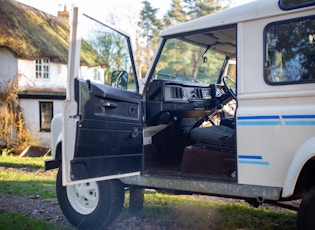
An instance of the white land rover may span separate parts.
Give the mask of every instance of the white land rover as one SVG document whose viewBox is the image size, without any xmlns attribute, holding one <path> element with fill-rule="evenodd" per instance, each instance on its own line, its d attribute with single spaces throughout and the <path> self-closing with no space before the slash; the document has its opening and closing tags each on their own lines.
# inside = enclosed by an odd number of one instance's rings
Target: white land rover
<svg viewBox="0 0 315 230">
<path fill-rule="evenodd" d="M 52 120 L 52 159 L 45 162 L 46 169 L 59 168 L 57 179 L 57 197 L 63 213 L 75 227 L 95 229 L 107 226 L 119 215 L 124 201 L 124 188 L 130 187 L 130 209 L 134 211 L 142 207 L 144 188 L 148 188 L 242 198 L 255 205 L 265 202 L 274 202 L 297 199 L 303 199 L 298 212 L 297 225 L 299 229 L 315 228 L 315 0 L 258 0 L 251 3 L 196 19 L 170 28 L 161 33 L 161 40 L 143 85 L 139 87 L 135 62 L 130 43 L 130 37 L 113 27 L 80 13 L 78 9 L 74 7 L 68 67 L 68 89 L 63 112 Z M 90 50 L 96 66 L 88 66 L 80 61 L 80 47 Z M 224 108 L 236 104 L 234 113 Z"/>
</svg>

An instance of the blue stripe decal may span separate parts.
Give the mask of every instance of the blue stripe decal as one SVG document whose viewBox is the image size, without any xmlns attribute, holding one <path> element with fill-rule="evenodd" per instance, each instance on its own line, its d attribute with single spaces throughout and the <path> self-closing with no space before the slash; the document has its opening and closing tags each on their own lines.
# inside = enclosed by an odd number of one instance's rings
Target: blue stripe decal
<svg viewBox="0 0 315 230">
<path fill-rule="evenodd" d="M 251 155 L 239 155 L 238 158 L 241 159 L 260 159 L 261 161 L 262 157 L 263 156 Z"/>
<path fill-rule="evenodd" d="M 315 115 L 283 115 L 282 118 L 287 119 L 315 119 Z"/>
<path fill-rule="evenodd" d="M 285 125 L 292 126 L 296 126 L 300 125 L 298 126 L 304 126 L 302 125 L 307 126 L 314 126 L 315 124 L 315 120 L 309 120 L 307 121 L 285 121 Z"/>
<path fill-rule="evenodd" d="M 280 119 L 280 116 L 240 116 L 236 118 L 239 120 L 255 120 L 260 119 L 258 120 L 263 119 Z"/>
<path fill-rule="evenodd" d="M 275 115 L 265 116 L 241 116 L 237 117 L 237 125 L 240 126 L 315 126 L 315 115 L 313 114 L 309 114 L 311 115 L 305 114 L 307 115 L 285 115 L 279 116 Z"/>
<path fill-rule="evenodd" d="M 265 161 L 264 162 L 262 156 L 258 155 L 239 155 L 238 158 L 238 164 L 242 164 L 255 165 L 260 165 L 269 166 L 269 162 Z"/>
<path fill-rule="evenodd" d="M 245 164 L 260 165 L 264 165 L 269 166 L 269 162 L 261 161 L 255 161 L 243 160 L 239 160 L 238 163 L 241 164 Z"/>
<path fill-rule="evenodd" d="M 242 126 L 279 126 L 283 125 L 281 121 L 237 121 L 237 125 Z"/>
</svg>

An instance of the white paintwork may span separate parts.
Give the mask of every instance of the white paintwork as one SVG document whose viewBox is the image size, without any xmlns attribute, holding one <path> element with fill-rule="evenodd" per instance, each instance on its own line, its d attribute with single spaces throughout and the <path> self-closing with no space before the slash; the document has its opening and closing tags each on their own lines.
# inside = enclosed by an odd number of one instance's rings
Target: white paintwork
<svg viewBox="0 0 315 230">
<path fill-rule="evenodd" d="M 57 147 L 62 141 L 62 113 L 58 113 L 60 114 L 56 114 L 53 119 L 51 125 L 51 145 L 52 159 L 56 159 L 56 151 Z"/>
<path fill-rule="evenodd" d="M 315 114 L 315 108 L 314 104 L 315 98 L 315 84 L 295 84 L 279 86 L 270 86 L 264 82 L 263 73 L 263 29 L 271 22 L 310 15 L 310 11 L 300 10 L 287 12 L 279 10 L 266 11 L 266 16 L 258 20 L 243 21 L 238 27 L 238 76 L 237 80 L 238 88 L 238 105 L 237 116 L 254 116 L 275 115 L 279 116 L 288 115 L 300 115 Z M 269 162 L 269 166 L 263 165 L 256 165 L 238 164 L 238 182 L 242 184 L 247 184 L 267 186 L 283 187 L 285 183 L 292 160 L 298 155 L 297 151 L 303 144 L 307 140 L 315 136 L 315 126 L 288 126 L 283 123 L 283 125 L 277 126 L 237 126 L 237 149 L 238 155 L 250 155 L 261 156 L 265 162 Z M 286 196 L 292 195 L 295 183 L 287 183 L 287 189 L 292 193 L 286 192 Z M 298 176 L 299 171 L 294 169 L 295 176 L 291 178 L 294 182 Z M 268 4 L 272 10 L 274 8 L 270 6 L 272 1 L 268 1 Z M 273 1 L 275 7 L 278 1 Z M 254 4 L 258 5 L 259 0 Z M 312 11 L 314 15 L 314 6 Z"/>
<path fill-rule="evenodd" d="M 283 197 L 288 197 L 293 194 L 295 185 L 297 181 L 299 173 L 301 172 L 302 168 L 306 162 L 310 159 L 315 156 L 315 137 L 313 137 L 306 141 L 305 141 L 297 151 L 292 160 L 287 173 L 284 184 L 282 194 Z"/>
<path fill-rule="evenodd" d="M 283 15 L 286 14 L 287 16 L 290 11 L 285 11 L 281 10 L 278 6 L 278 0 L 257 0 L 252 2 L 245 4 L 212 14 L 199 18 L 171 27 L 167 29 L 161 33 L 161 37 L 165 37 L 204 29 L 213 28 L 226 25 L 242 22 L 251 21 L 255 21 L 259 19 L 275 16 Z M 294 12 L 302 11 L 306 12 L 305 8 L 301 9 L 294 10 Z M 314 7 L 310 7 L 309 9 L 314 9 Z"/>
<path fill-rule="evenodd" d="M 76 138 L 77 122 L 79 120 L 75 116 L 77 112 L 77 104 L 75 100 L 74 89 L 74 78 L 79 77 L 80 61 L 80 52 L 81 46 L 80 35 L 78 30 L 79 16 L 79 10 L 77 7 L 73 7 L 70 36 L 70 41 L 68 59 L 67 87 L 66 96 L 66 100 L 64 101 L 62 117 L 62 134 L 63 132 L 62 141 L 62 183 L 64 186 L 69 184 L 71 181 L 71 173 L 70 162 L 74 157 L 75 144 Z"/>
</svg>

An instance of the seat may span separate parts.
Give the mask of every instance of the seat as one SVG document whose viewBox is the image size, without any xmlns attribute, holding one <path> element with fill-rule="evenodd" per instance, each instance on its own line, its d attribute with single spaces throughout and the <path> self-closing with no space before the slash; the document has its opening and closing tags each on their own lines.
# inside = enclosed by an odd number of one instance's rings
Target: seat
<svg viewBox="0 0 315 230">
<path fill-rule="evenodd" d="M 224 146 L 233 147 L 235 146 L 236 138 L 235 133 L 236 135 L 235 129 L 222 125 L 217 125 L 219 126 L 199 127 L 193 128 L 190 133 L 192 139 L 196 141 L 199 144 L 204 144 L 212 146 Z"/>
</svg>

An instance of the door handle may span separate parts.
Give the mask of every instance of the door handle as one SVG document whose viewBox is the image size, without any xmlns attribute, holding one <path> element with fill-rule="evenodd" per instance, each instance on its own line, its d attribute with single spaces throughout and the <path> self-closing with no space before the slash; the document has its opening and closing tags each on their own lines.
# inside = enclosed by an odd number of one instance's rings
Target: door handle
<svg viewBox="0 0 315 230">
<path fill-rule="evenodd" d="M 105 102 L 100 105 L 107 108 L 116 108 L 119 106 L 115 103 L 109 102 Z"/>
</svg>

